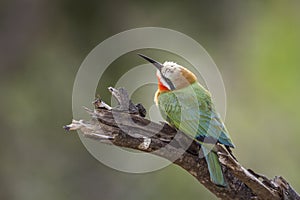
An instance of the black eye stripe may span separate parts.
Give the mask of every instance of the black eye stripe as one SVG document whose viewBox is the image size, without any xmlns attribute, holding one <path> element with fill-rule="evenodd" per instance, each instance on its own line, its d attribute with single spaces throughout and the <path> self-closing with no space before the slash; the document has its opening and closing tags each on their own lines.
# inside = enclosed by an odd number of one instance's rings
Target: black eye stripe
<svg viewBox="0 0 300 200">
<path fill-rule="evenodd" d="M 169 86 L 171 90 L 174 90 L 175 88 L 173 84 L 170 79 L 169 79 L 162 75 L 162 77 Z"/>
</svg>

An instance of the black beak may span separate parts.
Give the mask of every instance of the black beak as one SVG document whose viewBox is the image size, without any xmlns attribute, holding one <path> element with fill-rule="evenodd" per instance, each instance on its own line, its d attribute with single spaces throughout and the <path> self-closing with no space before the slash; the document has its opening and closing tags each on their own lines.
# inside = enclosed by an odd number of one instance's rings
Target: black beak
<svg viewBox="0 0 300 200">
<path fill-rule="evenodd" d="M 162 64 L 154 60 L 153 59 L 146 56 L 142 54 L 138 54 L 140 53 L 137 54 L 146 60 L 151 63 L 152 63 L 160 72 L 163 66 Z"/>
<path fill-rule="evenodd" d="M 161 72 L 161 71 L 163 67 L 164 66 L 160 63 L 154 60 L 153 59 L 146 56 L 142 54 L 139 54 L 138 52 L 139 57 L 140 56 L 146 60 L 151 63 Z M 167 78 L 162 75 L 164 74 L 161 74 L 162 78 L 166 81 L 169 86 L 170 89 L 172 90 L 176 89 L 175 88 L 172 82 Z"/>
</svg>

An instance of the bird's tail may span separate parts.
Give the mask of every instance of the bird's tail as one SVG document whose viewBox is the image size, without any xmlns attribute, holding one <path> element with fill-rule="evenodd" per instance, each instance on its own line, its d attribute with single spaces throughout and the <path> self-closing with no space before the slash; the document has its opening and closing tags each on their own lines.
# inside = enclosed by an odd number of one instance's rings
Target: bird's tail
<svg viewBox="0 0 300 200">
<path fill-rule="evenodd" d="M 224 178 L 220 162 L 219 161 L 218 156 L 215 152 L 211 151 L 208 147 L 204 147 L 207 145 L 202 144 L 201 147 L 207 163 L 209 172 L 210 174 L 210 178 L 212 182 L 219 186 L 226 187 L 227 185 Z"/>
</svg>

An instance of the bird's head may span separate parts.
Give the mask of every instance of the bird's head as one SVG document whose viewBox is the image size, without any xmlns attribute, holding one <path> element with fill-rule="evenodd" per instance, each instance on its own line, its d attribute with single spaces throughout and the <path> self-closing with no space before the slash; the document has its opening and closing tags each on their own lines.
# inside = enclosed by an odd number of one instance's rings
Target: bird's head
<svg viewBox="0 0 300 200">
<path fill-rule="evenodd" d="M 169 91 L 184 88 L 197 81 L 196 77 L 192 72 L 185 68 L 173 62 L 169 62 L 167 61 L 162 64 L 154 60 L 153 59 L 141 54 L 137 54 L 154 65 L 157 69 L 157 73 L 156 74 L 158 79 L 159 89 L 159 90 L 164 91 Z"/>
</svg>

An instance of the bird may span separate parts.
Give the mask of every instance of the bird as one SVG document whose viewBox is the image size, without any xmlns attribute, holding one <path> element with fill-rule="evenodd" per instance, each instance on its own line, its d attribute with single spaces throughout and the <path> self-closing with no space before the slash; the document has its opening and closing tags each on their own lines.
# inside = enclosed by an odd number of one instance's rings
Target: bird
<svg viewBox="0 0 300 200">
<path fill-rule="evenodd" d="M 168 123 L 168 124 L 190 136 L 198 143 L 201 148 L 207 164 L 210 177 L 210 179 L 216 186 L 225 187 L 227 186 L 222 170 L 217 153 L 213 150 L 213 146 L 217 143 L 224 145 L 232 156 L 231 148 L 235 147 L 225 126 L 219 114 L 215 109 L 210 92 L 199 83 L 196 75 L 186 68 L 174 62 L 168 61 L 164 62 L 163 64 L 149 57 L 142 54 L 137 54 L 147 61 L 153 64 L 157 69 L 156 74 L 158 81 L 158 88 L 155 94 L 154 100 L 159 109 L 161 115 Z"/>
</svg>

